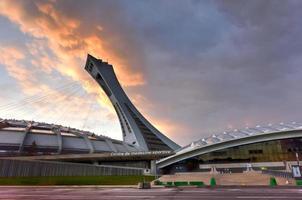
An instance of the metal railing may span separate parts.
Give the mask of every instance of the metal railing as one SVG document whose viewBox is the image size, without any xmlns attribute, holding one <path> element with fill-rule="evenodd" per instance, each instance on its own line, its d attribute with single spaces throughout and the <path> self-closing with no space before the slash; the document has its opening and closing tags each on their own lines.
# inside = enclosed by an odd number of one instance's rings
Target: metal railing
<svg viewBox="0 0 302 200">
<path fill-rule="evenodd" d="M 289 179 L 294 177 L 293 176 L 291 172 L 284 171 L 268 170 L 262 170 L 262 174 L 267 174 L 272 176 L 285 178 Z"/>
</svg>

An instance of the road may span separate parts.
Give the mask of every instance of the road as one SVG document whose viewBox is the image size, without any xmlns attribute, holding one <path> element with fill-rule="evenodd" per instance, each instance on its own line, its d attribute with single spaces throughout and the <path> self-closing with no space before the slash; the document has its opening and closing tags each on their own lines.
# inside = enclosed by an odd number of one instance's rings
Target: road
<svg viewBox="0 0 302 200">
<path fill-rule="evenodd" d="M 158 188 L 146 190 L 140 190 L 132 188 L 104 188 L 91 186 L 81 187 L 18 187 L 9 186 L 5 187 L 0 187 L 0 200 L 65 200 L 76 199 L 92 200 L 97 199 L 104 200 L 119 199 L 123 200 L 148 199 L 164 200 L 173 199 L 179 200 L 184 199 L 203 199 L 207 200 L 216 199 L 222 199 L 226 200 L 237 199 L 244 199 L 246 200 L 251 199 L 255 200 L 256 199 L 302 199 L 302 188 L 265 188 L 261 187 L 243 188 L 238 187 L 230 188 L 217 188 L 213 189 L 207 188 Z"/>
</svg>

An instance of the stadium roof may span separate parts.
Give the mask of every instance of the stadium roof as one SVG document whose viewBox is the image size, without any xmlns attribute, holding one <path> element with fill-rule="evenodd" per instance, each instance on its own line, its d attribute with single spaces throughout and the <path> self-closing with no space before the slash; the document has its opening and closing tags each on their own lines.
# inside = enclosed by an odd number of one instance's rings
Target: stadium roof
<svg viewBox="0 0 302 200">
<path fill-rule="evenodd" d="M 282 123 L 274 125 L 270 124 L 263 126 L 259 125 L 253 128 L 237 129 L 230 131 L 215 134 L 209 137 L 203 138 L 183 147 L 176 151 L 176 154 L 160 160 L 157 162 L 159 167 L 164 167 L 179 161 L 202 154 L 231 147 L 236 146 L 254 143 L 264 141 L 289 138 L 302 137 L 302 123 L 292 122 L 290 123 Z"/>
<path fill-rule="evenodd" d="M 122 141 L 117 140 L 104 136 L 95 134 L 91 132 L 81 130 L 59 125 L 40 122 L 22 120 L 6 119 L 0 119 L 0 154 L 22 154 L 25 152 L 31 151 L 39 153 L 53 153 L 57 154 L 66 153 L 89 153 L 112 152 L 132 152 L 142 150 L 137 147 L 128 144 Z"/>
</svg>

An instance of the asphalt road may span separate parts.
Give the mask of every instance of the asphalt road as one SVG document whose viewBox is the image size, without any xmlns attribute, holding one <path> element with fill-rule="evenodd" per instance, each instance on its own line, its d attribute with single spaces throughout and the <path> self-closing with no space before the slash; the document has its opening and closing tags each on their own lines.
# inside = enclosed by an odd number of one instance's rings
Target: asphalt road
<svg viewBox="0 0 302 200">
<path fill-rule="evenodd" d="M 213 189 L 205 188 L 160 188 L 145 190 L 140 190 L 132 188 L 103 188 L 91 186 L 87 187 L 0 187 L 0 199 L 3 200 L 52 200 L 56 199 L 60 200 L 81 199 L 87 200 L 94 199 L 108 200 L 117 199 L 127 200 L 144 199 L 154 199 L 158 200 L 179 199 L 185 200 L 192 199 L 204 199 L 208 200 L 215 199 L 246 199 L 244 200 L 253 199 L 302 199 L 302 188 L 264 188 L 260 187 L 256 188 L 217 188 Z"/>
</svg>

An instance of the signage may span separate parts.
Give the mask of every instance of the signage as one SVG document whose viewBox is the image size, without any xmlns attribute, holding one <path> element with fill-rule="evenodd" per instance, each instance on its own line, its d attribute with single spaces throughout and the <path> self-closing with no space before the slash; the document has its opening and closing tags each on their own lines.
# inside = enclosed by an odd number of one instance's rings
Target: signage
<svg viewBox="0 0 302 200">
<path fill-rule="evenodd" d="M 173 153 L 170 151 L 151 151 L 149 152 L 125 152 L 115 153 L 111 153 L 111 156 L 131 156 L 138 155 L 136 156 L 143 155 L 165 155 Z"/>
<path fill-rule="evenodd" d="M 296 166 L 292 166 L 292 173 L 294 178 L 300 178 L 301 177 L 301 173 L 300 168 L 297 164 Z"/>
</svg>

